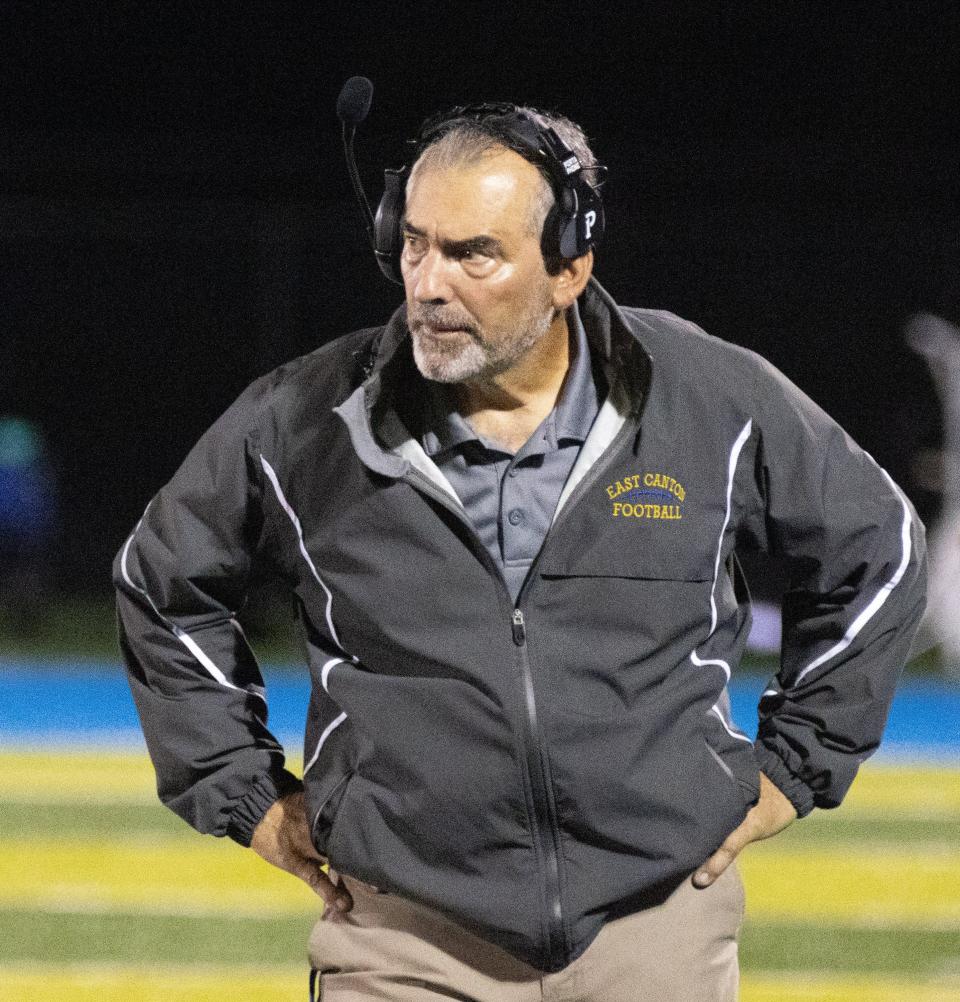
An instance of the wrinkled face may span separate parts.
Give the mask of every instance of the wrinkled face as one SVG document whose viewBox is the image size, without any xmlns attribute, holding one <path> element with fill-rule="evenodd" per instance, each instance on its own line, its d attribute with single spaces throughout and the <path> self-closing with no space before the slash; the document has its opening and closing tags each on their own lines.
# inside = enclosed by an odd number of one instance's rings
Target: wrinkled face
<svg viewBox="0 0 960 1002">
<path fill-rule="evenodd" d="M 425 167 L 414 172 L 407 192 L 403 249 L 401 263 L 415 362 L 427 379 L 451 383 L 487 377 L 509 370 L 547 332 L 556 314 L 553 280 L 545 268 L 538 237 L 530 222 L 542 180 L 536 168 L 512 151 L 502 150 L 485 155 L 478 163 L 448 168 Z"/>
</svg>

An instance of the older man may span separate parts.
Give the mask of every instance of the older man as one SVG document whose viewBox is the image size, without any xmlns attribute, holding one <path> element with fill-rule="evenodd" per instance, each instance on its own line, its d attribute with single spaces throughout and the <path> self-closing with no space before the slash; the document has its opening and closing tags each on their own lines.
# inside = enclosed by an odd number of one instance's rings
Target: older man
<svg viewBox="0 0 960 1002">
<path fill-rule="evenodd" d="M 732 860 L 747 843 L 772 835 L 813 808 L 836 806 L 876 745 L 923 601 L 923 531 L 909 503 L 883 470 L 770 364 L 667 313 L 619 307 L 591 277 L 598 227 L 594 161 L 578 126 L 525 108 L 459 109 L 425 131 L 406 189 L 399 260 L 407 302 L 384 327 L 347 335 L 255 382 L 208 432 L 149 508 L 117 558 L 122 643 L 163 800 L 201 831 L 228 835 L 309 883 L 329 905 L 309 944 L 325 1000 L 457 998 L 506 1002 L 533 1000 L 734 1000 L 743 892 Z M 301 611 L 313 676 L 302 783 L 284 770 L 282 750 L 268 731 L 261 676 L 235 619 L 253 561 L 267 562 L 291 588 Z M 796 577 L 785 599 L 783 666 L 761 701 L 759 737 L 752 743 L 730 719 L 725 686 L 747 640 L 750 607 L 735 551 L 760 548 L 795 560 Z"/>
</svg>

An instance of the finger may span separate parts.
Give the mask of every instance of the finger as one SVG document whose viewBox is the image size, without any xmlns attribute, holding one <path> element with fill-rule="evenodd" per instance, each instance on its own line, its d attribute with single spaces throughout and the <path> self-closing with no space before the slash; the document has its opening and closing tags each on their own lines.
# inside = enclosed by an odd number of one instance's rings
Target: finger
<svg viewBox="0 0 960 1002">
<path fill-rule="evenodd" d="M 309 867 L 302 877 L 323 900 L 326 906 L 333 908 L 341 912 L 348 912 L 353 906 L 352 897 L 346 887 L 335 885 L 320 867 L 320 865 Z"/>
<path fill-rule="evenodd" d="M 705 888 L 714 883 L 736 858 L 739 848 L 732 845 L 727 841 L 696 871 L 692 879 L 694 886 L 700 888 Z"/>
</svg>

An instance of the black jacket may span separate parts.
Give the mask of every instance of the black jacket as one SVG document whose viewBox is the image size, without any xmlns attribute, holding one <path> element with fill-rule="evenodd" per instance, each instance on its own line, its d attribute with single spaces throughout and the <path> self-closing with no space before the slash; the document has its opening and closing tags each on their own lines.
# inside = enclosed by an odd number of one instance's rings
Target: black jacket
<svg viewBox="0 0 960 1002">
<path fill-rule="evenodd" d="M 289 585 L 300 606 L 313 683 L 305 746 L 305 789 L 316 846 L 338 870 L 442 910 L 542 970 L 558 970 L 584 951 L 605 920 L 659 899 L 713 852 L 756 800 L 761 767 L 801 813 L 839 803 L 862 761 L 877 748 L 896 681 L 923 605 L 923 531 L 910 505 L 888 476 L 836 424 L 768 363 L 669 314 L 617 307 L 594 281 L 582 299 L 583 322 L 611 389 L 562 495 L 557 516 L 516 604 L 442 476 L 409 433 L 422 382 L 413 365 L 402 308 L 385 327 L 344 337 L 256 381 L 202 438 L 171 482 L 158 493 L 116 560 L 122 647 L 163 801 L 198 829 L 246 842 L 270 802 L 296 784 L 268 727 L 262 676 L 235 618 L 254 561 L 264 561 Z M 783 667 L 761 700 L 759 738 L 753 744 L 730 722 L 725 685 L 745 646 L 751 613 L 735 550 L 756 548 L 793 558 L 797 573 L 784 602 Z"/>
</svg>

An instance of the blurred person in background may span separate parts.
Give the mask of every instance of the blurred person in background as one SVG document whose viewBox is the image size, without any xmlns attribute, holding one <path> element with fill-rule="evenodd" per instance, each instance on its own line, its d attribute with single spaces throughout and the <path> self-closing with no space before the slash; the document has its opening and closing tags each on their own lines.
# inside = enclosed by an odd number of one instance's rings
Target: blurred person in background
<svg viewBox="0 0 960 1002">
<path fill-rule="evenodd" d="M 928 601 L 917 645 L 921 650 L 928 646 L 940 645 L 945 674 L 960 682 L 960 328 L 942 316 L 922 311 L 908 321 L 905 332 L 907 342 L 927 363 L 939 398 L 943 421 L 943 445 L 940 451 L 925 450 L 918 465 L 919 485 L 940 496 L 940 510 L 929 532 L 929 578 Z"/>
<path fill-rule="evenodd" d="M 412 170 L 379 215 L 397 226 L 380 266 L 405 286 L 406 302 L 384 326 L 348 334 L 256 381 L 203 437 L 119 550 L 115 564 L 122 648 L 163 802 L 200 831 L 229 836 L 307 882 L 328 903 L 309 944 L 324 1001 L 454 998 L 487 1002 L 736 999 L 737 938 L 745 904 L 735 856 L 816 808 L 836 807 L 880 739 L 898 675 L 924 604 L 924 530 L 900 489 L 836 424 L 769 363 L 663 311 L 620 307 L 591 275 L 602 224 L 597 165 L 581 129 L 564 118 L 509 106 L 474 106 L 425 124 Z M 284 752 L 268 728 L 266 689 L 237 619 L 254 565 L 269 565 L 297 598 L 313 679 L 302 782 L 284 768 Z M 760 701 L 760 731 L 754 743 L 731 720 L 726 685 L 749 635 L 750 603 L 736 554 L 757 549 L 793 561 L 794 575 L 784 601 L 782 666 Z M 343 295 L 342 276 L 331 276 L 331 294 Z"/>
<path fill-rule="evenodd" d="M 45 598 L 49 586 L 58 528 L 57 494 L 54 475 L 39 428 L 25 417 L 0 415 L 0 617 L 16 631 L 28 633 L 36 627 L 43 614 Z"/>
</svg>

